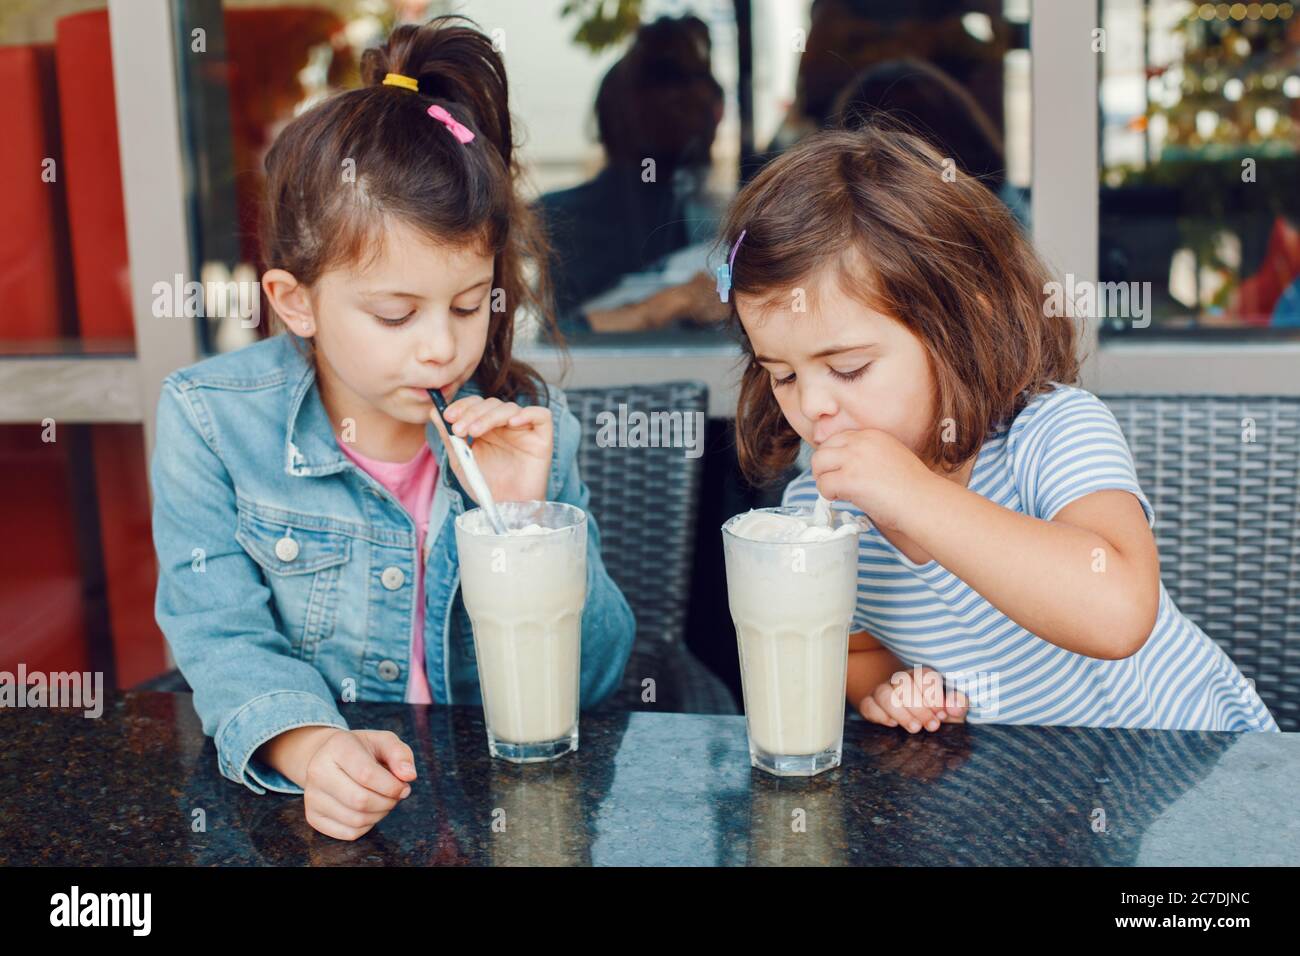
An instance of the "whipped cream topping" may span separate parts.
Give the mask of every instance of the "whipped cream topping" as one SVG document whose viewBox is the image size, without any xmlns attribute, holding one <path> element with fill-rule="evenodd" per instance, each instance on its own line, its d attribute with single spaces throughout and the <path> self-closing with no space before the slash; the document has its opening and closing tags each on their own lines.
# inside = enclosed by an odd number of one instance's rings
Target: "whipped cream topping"
<svg viewBox="0 0 1300 956">
<path fill-rule="evenodd" d="M 737 537 L 766 542 L 799 543 L 823 541 L 838 537 L 857 534 L 860 529 L 852 517 L 840 512 L 830 511 L 830 525 L 818 520 L 818 516 L 812 511 L 799 514 L 783 514 L 762 510 L 754 510 L 744 514 L 728 527 Z"/>
</svg>

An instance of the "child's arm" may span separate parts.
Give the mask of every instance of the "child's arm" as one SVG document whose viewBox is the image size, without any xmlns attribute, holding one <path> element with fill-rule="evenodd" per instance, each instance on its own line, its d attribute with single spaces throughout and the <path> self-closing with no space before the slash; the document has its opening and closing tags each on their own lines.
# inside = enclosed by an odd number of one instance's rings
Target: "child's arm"
<svg viewBox="0 0 1300 956">
<path fill-rule="evenodd" d="M 152 530 L 159 568 L 154 614 L 180 669 L 193 689 L 193 702 L 206 734 L 214 738 L 220 773 L 262 794 L 265 788 L 300 794 L 303 789 L 255 756 L 259 746 L 287 730 L 308 726 L 348 729 L 323 678 L 311 664 L 293 657 L 288 638 L 278 630 L 269 606 L 270 593 L 257 565 L 235 538 L 237 515 L 234 489 L 226 469 L 204 433 L 204 422 L 182 380 L 169 379 L 163 386 L 157 410 L 156 444 L 149 470 L 153 492 Z"/>
<path fill-rule="evenodd" d="M 1071 404 L 1061 403 L 1034 418 L 1035 431 L 1022 433 L 1013 471 L 1028 514 L 1009 510 L 927 468 L 908 447 L 878 428 L 841 432 L 821 443 L 810 462 L 821 494 L 852 501 L 881 528 L 902 533 L 1024 629 L 1057 646 L 1095 658 L 1119 659 L 1137 652 L 1152 630 L 1158 613 L 1159 583 L 1157 552 L 1123 436 L 1109 411 L 1092 395 Z"/>
<path fill-rule="evenodd" d="M 1014 512 L 944 478 L 935 476 L 916 489 L 901 531 L 1010 618 L 1035 635 L 1068 650 L 1096 658 L 1119 659 L 1137 652 L 1151 632 L 1157 619 L 1159 592 L 1158 556 L 1152 532 L 1138 500 L 1128 491 L 1112 490 L 1095 491 L 1066 505 L 1049 521 Z"/>
</svg>

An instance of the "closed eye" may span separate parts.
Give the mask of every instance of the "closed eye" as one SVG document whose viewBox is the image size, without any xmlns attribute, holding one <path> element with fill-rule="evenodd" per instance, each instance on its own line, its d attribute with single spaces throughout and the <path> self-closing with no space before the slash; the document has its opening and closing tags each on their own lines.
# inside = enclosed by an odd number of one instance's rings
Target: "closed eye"
<svg viewBox="0 0 1300 956">
<path fill-rule="evenodd" d="M 849 382 L 854 381 L 858 378 L 869 368 L 871 363 L 867 363 L 857 369 L 849 372 L 841 372 L 833 368 L 829 370 L 833 376 L 843 381 Z"/>
<path fill-rule="evenodd" d="M 486 298 L 472 308 L 465 308 L 453 307 L 452 312 L 457 315 L 464 317 L 471 316 L 475 314 L 481 309 L 483 304 L 486 300 Z"/>
<path fill-rule="evenodd" d="M 378 315 L 373 315 L 376 319 L 385 325 L 392 327 L 403 325 L 405 323 L 416 314 L 416 309 L 407 314 L 407 315 L 395 318 L 391 318 Z"/>
<path fill-rule="evenodd" d="M 828 369 L 832 376 L 842 381 L 851 382 L 856 380 L 869 368 L 872 363 L 868 362 L 857 369 L 849 372 L 842 372 L 833 368 Z M 778 378 L 773 375 L 772 382 L 774 387 L 784 386 L 795 382 L 795 373 L 792 372 L 790 375 L 784 378 Z"/>
</svg>

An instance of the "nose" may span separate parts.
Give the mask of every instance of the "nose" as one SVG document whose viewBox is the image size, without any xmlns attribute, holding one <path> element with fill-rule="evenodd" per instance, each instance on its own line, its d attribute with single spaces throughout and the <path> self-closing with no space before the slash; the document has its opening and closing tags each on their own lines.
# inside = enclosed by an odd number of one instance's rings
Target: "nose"
<svg viewBox="0 0 1300 956">
<path fill-rule="evenodd" d="M 829 437 L 832 432 L 832 421 L 838 413 L 838 406 L 829 389 L 814 383 L 801 386 L 799 395 L 800 411 L 813 427 L 813 442 L 819 443 Z"/>
<path fill-rule="evenodd" d="M 428 320 L 420 338 L 416 353 L 417 360 L 422 364 L 446 365 L 454 359 L 456 352 L 455 340 L 453 335 L 449 316 L 432 316 Z"/>
</svg>

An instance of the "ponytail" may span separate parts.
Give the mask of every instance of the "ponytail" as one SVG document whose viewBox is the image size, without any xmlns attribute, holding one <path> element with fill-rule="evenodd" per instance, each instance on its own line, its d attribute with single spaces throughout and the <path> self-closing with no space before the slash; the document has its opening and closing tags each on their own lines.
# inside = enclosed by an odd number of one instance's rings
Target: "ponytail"
<svg viewBox="0 0 1300 956">
<path fill-rule="evenodd" d="M 460 105 L 470 111 L 474 127 L 489 139 L 508 170 L 515 172 L 511 120 L 508 109 L 508 83 L 503 61 L 490 40 L 480 32 L 467 26 L 449 25 L 455 22 L 469 23 L 464 17 L 446 14 L 423 24 L 404 24 L 394 29 L 383 46 L 366 49 L 361 58 L 361 76 L 367 86 L 380 85 L 387 73 L 403 74 L 416 80 L 422 95 Z"/>
</svg>

